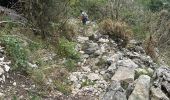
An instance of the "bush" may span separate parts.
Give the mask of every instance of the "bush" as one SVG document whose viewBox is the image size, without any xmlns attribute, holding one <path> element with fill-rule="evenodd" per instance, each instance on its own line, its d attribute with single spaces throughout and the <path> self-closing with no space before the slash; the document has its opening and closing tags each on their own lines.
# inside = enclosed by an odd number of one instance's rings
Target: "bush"
<svg viewBox="0 0 170 100">
<path fill-rule="evenodd" d="M 107 20 L 104 20 L 101 22 L 99 28 L 100 26 L 100 33 L 105 34 L 107 34 L 112 38 L 120 45 L 118 46 L 126 47 L 126 46 L 131 38 L 132 38 L 133 33 L 131 29 L 129 28 L 125 22 L 122 22 L 118 21 L 114 22 L 110 19 L 105 19 Z"/>
<path fill-rule="evenodd" d="M 30 75 L 32 80 L 37 84 L 40 85 L 44 85 L 45 83 L 45 75 L 42 69 L 32 69 L 34 70 L 29 70 L 29 75 Z"/>
<path fill-rule="evenodd" d="M 76 24 L 78 23 L 75 23 L 70 20 L 71 21 L 67 21 L 62 28 L 62 32 L 61 35 L 63 35 L 66 39 L 70 40 L 74 40 L 72 39 L 74 38 L 77 33 L 78 35 L 78 26 Z M 73 19 L 73 21 L 74 21 L 74 20 Z"/>
<path fill-rule="evenodd" d="M 13 70 L 17 70 L 24 71 L 24 73 L 27 69 L 27 58 L 28 60 L 27 55 L 27 51 L 23 48 L 22 43 L 19 39 L 15 37 L 5 36 L 3 37 L 0 38 L 0 39 L 2 43 L 3 44 L 5 45 L 8 55 L 12 60 L 14 65 L 13 68 Z"/>
<path fill-rule="evenodd" d="M 106 19 L 104 20 L 99 24 L 99 28 L 100 30 L 99 29 L 100 33 L 107 34 L 112 34 L 114 30 L 114 26 L 113 28 L 114 24 L 114 22 L 110 19 Z"/>
<path fill-rule="evenodd" d="M 104 5 L 106 4 L 107 0 L 70 0 L 71 12 L 70 10 L 71 15 L 75 16 L 79 16 L 80 14 L 80 10 L 86 10 L 86 12 L 89 13 L 87 14 L 92 16 L 89 16 L 91 20 L 96 20 L 101 19 L 102 16 L 103 18 L 103 12 L 101 12 Z"/>
<path fill-rule="evenodd" d="M 79 54 L 75 49 L 76 44 L 74 42 L 70 42 L 66 39 L 65 38 L 61 38 L 60 40 L 59 38 L 59 43 L 57 47 L 57 53 L 62 57 L 74 59 L 79 59 Z"/>
<path fill-rule="evenodd" d="M 150 10 L 154 12 L 159 11 L 163 8 L 163 1 L 159 0 L 151 0 L 149 4 L 148 5 Z"/>
<path fill-rule="evenodd" d="M 62 17 L 63 18 L 61 14 L 64 14 L 65 12 L 67 2 L 64 0 L 23 0 L 24 4 L 21 8 L 22 8 L 23 12 L 22 12 L 24 15 L 28 20 L 30 26 L 34 29 L 36 29 L 35 34 L 39 34 L 43 37 L 41 38 L 46 38 L 48 35 L 48 37 L 52 35 L 53 31 L 52 23 L 57 22 L 57 23 L 59 22 L 61 18 L 59 17 Z"/>
<path fill-rule="evenodd" d="M 71 59 L 67 59 L 64 64 L 66 67 L 68 71 L 74 71 L 76 68 L 76 62 L 75 61 Z"/>
<path fill-rule="evenodd" d="M 71 92 L 71 87 L 65 84 L 63 84 L 63 82 L 55 80 L 54 82 L 55 86 L 56 89 L 66 95 L 70 94 Z"/>
</svg>

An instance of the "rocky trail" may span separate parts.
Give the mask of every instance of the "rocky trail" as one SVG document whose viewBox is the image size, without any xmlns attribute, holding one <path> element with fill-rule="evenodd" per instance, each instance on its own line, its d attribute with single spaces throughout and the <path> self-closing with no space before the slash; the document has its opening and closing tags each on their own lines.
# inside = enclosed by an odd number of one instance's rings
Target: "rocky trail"
<svg viewBox="0 0 170 100">
<path fill-rule="evenodd" d="M 126 49 L 118 46 L 118 44 L 107 35 L 103 35 L 97 32 L 90 32 L 94 34 L 88 36 L 82 35 L 78 35 L 75 40 L 77 44 L 75 49 L 81 54 L 79 63 L 77 63 L 78 67 L 75 72 L 70 72 L 68 79 L 71 84 L 71 88 L 72 92 L 70 96 L 67 96 L 60 94 L 60 96 L 58 95 L 44 97 L 44 100 L 170 100 L 170 67 L 165 64 L 155 64 L 152 58 L 146 55 L 145 51 L 142 46 L 142 43 L 135 40 L 131 40 Z M 0 47 L 0 81 L 1 85 L 0 92 L 0 97 L 4 97 L 8 100 L 11 100 L 11 94 L 16 94 L 21 100 L 28 97 L 36 91 L 36 87 L 34 83 L 30 80 L 19 73 L 14 73 L 10 71 L 10 62 L 7 58 L 5 54 L 4 47 Z M 27 92 L 29 91 L 33 91 L 28 95 Z"/>
<path fill-rule="evenodd" d="M 170 100 L 170 69 L 168 65 L 162 64 L 155 64 L 152 58 L 147 55 L 142 47 L 141 43 L 135 40 L 131 40 L 127 48 L 119 48 L 116 42 L 106 35 L 102 35 L 98 33 L 96 33 L 90 36 L 78 36 L 77 39 L 78 44 L 76 48 L 81 54 L 81 60 L 78 64 L 80 68 L 75 72 L 70 73 L 69 79 L 72 83 L 72 95 L 84 95 L 89 96 L 95 100 Z"/>
</svg>

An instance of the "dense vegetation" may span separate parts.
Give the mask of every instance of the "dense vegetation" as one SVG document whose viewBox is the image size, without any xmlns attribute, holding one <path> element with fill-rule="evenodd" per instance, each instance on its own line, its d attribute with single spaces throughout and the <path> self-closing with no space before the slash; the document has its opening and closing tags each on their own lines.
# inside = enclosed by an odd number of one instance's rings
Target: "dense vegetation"
<svg viewBox="0 0 170 100">
<path fill-rule="evenodd" d="M 70 89 L 65 78 L 68 74 L 69 70 L 70 71 L 76 70 L 77 65 L 75 64 L 79 61 L 80 55 L 75 49 L 76 43 L 74 39 L 81 27 L 86 28 L 86 26 L 82 26 L 78 17 L 80 16 L 80 10 L 84 10 L 88 13 L 90 21 L 96 22 L 99 27 L 93 30 L 99 30 L 102 34 L 106 34 L 112 37 L 116 42 L 120 43 L 121 47 L 127 47 L 130 39 L 136 39 L 142 42 L 145 48 L 147 54 L 153 58 L 155 62 L 160 63 L 157 62 L 159 58 L 164 59 L 168 64 L 170 59 L 170 39 L 169 41 L 170 33 L 170 0 L 18 0 L 14 1 L 8 0 L 0 0 L 0 5 L 11 8 L 17 11 L 22 17 L 26 18 L 25 22 L 18 23 L 14 21 L 6 16 L 0 11 L 0 40 L 3 45 L 5 45 L 9 57 L 12 61 L 13 65 L 13 71 L 20 72 L 34 80 L 36 84 L 38 84 L 40 88 L 44 86 L 46 79 L 53 73 L 57 73 L 58 76 L 53 76 L 54 79 L 57 79 L 53 82 L 53 86 L 47 86 L 44 91 L 56 88 L 66 94 L 69 94 Z M 45 50 L 56 53 L 55 60 L 46 62 L 42 59 L 45 54 Z M 36 64 L 41 67 L 35 68 L 30 68 L 30 63 Z M 154 48 L 158 48 L 160 54 L 158 58 L 157 54 L 157 50 Z M 65 62 L 61 63 L 59 59 L 63 58 Z M 71 23 L 72 19 L 76 20 L 75 22 Z M 1 21 L 7 21 L 7 23 L 1 23 Z M 79 22 L 76 23 L 77 19 Z M 122 39 L 124 41 L 119 41 Z"/>
</svg>

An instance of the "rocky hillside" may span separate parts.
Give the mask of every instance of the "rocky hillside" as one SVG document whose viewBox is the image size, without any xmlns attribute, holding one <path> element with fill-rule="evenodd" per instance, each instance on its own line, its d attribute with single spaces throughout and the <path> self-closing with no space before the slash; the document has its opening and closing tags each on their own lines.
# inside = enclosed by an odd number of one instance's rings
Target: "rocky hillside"
<svg viewBox="0 0 170 100">
<path fill-rule="evenodd" d="M 75 48 L 80 54 L 80 59 L 76 66 L 78 66 L 77 71 L 69 72 L 68 81 L 71 86 L 71 95 L 67 96 L 59 92 L 55 94 L 50 94 L 42 98 L 46 100 L 170 100 L 170 67 L 163 63 L 159 64 L 155 63 L 150 56 L 146 55 L 145 51 L 142 46 L 141 42 L 134 40 L 130 40 L 130 41 L 126 48 L 123 48 L 108 35 L 101 34 L 97 31 L 93 31 L 90 26 L 86 33 L 93 34 L 88 36 L 84 35 L 76 35 L 75 41 L 77 44 Z M 26 95 L 23 94 L 28 91 L 32 91 L 36 93 L 36 85 L 28 78 L 20 74 L 14 73 L 13 72 L 7 73 L 10 69 L 9 64 L 10 66 L 10 61 L 7 60 L 6 54 L 3 47 L 0 47 L 0 83 L 1 81 L 0 97 L 10 98 L 11 94 L 15 94 L 19 95 L 21 99 L 26 98 Z M 50 85 L 54 80 L 46 82 Z M 61 58 L 60 61 L 65 62 Z M 53 60 L 53 58 L 50 59 Z"/>
<path fill-rule="evenodd" d="M 49 96 L 44 97 L 45 100 L 170 100 L 170 67 L 165 64 L 158 64 L 153 61 L 152 58 L 146 55 L 145 51 L 142 46 L 142 43 L 135 40 L 130 40 L 130 42 L 126 48 L 121 47 L 111 38 L 107 35 L 103 35 L 96 31 L 94 34 L 88 36 L 82 35 L 78 35 L 75 40 L 77 44 L 75 49 L 80 53 L 80 59 L 78 63 L 77 62 L 78 67 L 76 71 L 69 73 L 68 79 L 71 86 L 71 96 L 65 96 L 64 94 L 57 92 L 57 95 Z M 21 93 L 25 93 L 28 91 L 34 91 L 36 87 L 31 81 L 23 76 L 16 73 L 16 75 L 10 73 L 14 72 L 7 73 L 10 69 L 9 65 L 10 61 L 6 60 L 5 52 L 3 47 L 0 47 L 0 66 L 1 64 L 0 71 L 1 90 L 0 97 L 9 98 L 10 95 L 14 93 L 18 93 L 22 99 L 25 95 Z"/>
<path fill-rule="evenodd" d="M 170 51 L 170 0 L 0 0 L 0 100 L 83 100 L 170 100 Z"/>
<path fill-rule="evenodd" d="M 69 79 L 72 84 L 72 96 L 80 95 L 78 96 L 88 96 L 89 100 L 127 100 L 170 100 L 170 69 L 167 65 L 163 64 L 158 64 L 154 63 L 152 59 L 147 55 L 142 47 L 141 43 L 135 40 L 131 40 L 127 48 L 122 48 L 118 47 L 114 40 L 113 40 L 107 35 L 103 35 L 96 33 L 88 37 L 84 36 L 78 36 L 77 39 L 78 44 L 76 48 L 81 54 L 81 60 L 78 64 L 80 68 L 75 72 L 70 73 Z M 78 99 L 81 100 L 87 100 L 87 97 L 84 99 Z"/>
</svg>

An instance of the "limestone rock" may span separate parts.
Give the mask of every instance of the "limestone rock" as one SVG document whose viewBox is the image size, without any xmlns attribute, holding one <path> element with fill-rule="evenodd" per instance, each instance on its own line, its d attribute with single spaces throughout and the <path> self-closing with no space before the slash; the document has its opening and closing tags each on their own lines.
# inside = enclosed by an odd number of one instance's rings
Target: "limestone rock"
<svg viewBox="0 0 170 100">
<path fill-rule="evenodd" d="M 134 77 L 135 73 L 134 69 L 132 69 L 125 67 L 119 67 L 115 74 L 112 78 L 111 80 L 119 81 L 123 81 L 128 83 L 132 83 L 134 81 Z"/>
<path fill-rule="evenodd" d="M 137 81 L 134 89 L 131 95 L 130 95 L 128 100 L 149 100 L 149 93 L 150 81 L 150 77 L 146 75 L 141 75 Z"/>
<path fill-rule="evenodd" d="M 108 43 L 110 41 L 107 39 L 100 38 L 99 41 L 99 42 L 104 43 Z"/>
<path fill-rule="evenodd" d="M 122 88 L 119 82 L 113 81 L 111 85 L 108 87 L 107 92 L 98 100 L 127 100 L 126 97 L 124 89 Z"/>
<path fill-rule="evenodd" d="M 117 66 L 121 66 L 135 69 L 136 67 L 137 69 L 138 65 L 134 63 L 131 59 L 125 59 L 127 60 L 122 60 L 118 61 Z"/>
<path fill-rule="evenodd" d="M 85 49 L 85 53 L 90 55 L 94 53 L 95 51 L 99 49 L 99 47 L 97 43 L 92 43 L 94 42 L 86 44 L 89 46 L 86 48 Z"/>
<path fill-rule="evenodd" d="M 91 72 L 91 68 L 90 70 L 89 66 L 82 66 L 81 69 L 82 67 L 83 71 L 87 72 Z"/>
<path fill-rule="evenodd" d="M 0 93 L 0 99 L 4 98 L 5 94 L 4 93 Z"/>
<path fill-rule="evenodd" d="M 151 100 L 169 100 L 169 98 L 163 93 L 161 89 L 157 87 L 158 88 L 151 87 Z"/>
<path fill-rule="evenodd" d="M 7 65 L 4 65 L 5 70 L 7 73 L 10 69 L 11 68 Z"/>
<path fill-rule="evenodd" d="M 84 42 L 89 40 L 89 37 L 78 36 L 77 38 L 78 42 L 82 43 L 86 43 Z"/>
<path fill-rule="evenodd" d="M 156 70 L 153 76 L 154 80 L 154 86 L 156 86 L 164 90 L 162 91 L 167 94 L 168 94 L 169 97 L 170 95 L 170 82 L 169 84 L 170 80 L 170 68 L 165 66 L 162 66 Z"/>
<path fill-rule="evenodd" d="M 87 76 L 89 80 L 90 79 L 92 81 L 99 80 L 100 79 L 99 75 L 94 73 L 91 73 Z"/>
<path fill-rule="evenodd" d="M 75 82 L 78 80 L 76 76 L 74 75 L 70 75 L 69 79 L 70 77 L 70 81 Z"/>
<path fill-rule="evenodd" d="M 121 52 L 117 52 L 117 53 L 108 57 L 107 56 L 107 61 L 111 61 L 113 63 L 117 62 L 118 60 L 123 58 L 123 54 Z"/>
<path fill-rule="evenodd" d="M 4 71 L 0 66 L 0 74 L 1 76 L 4 72 Z"/>
</svg>

